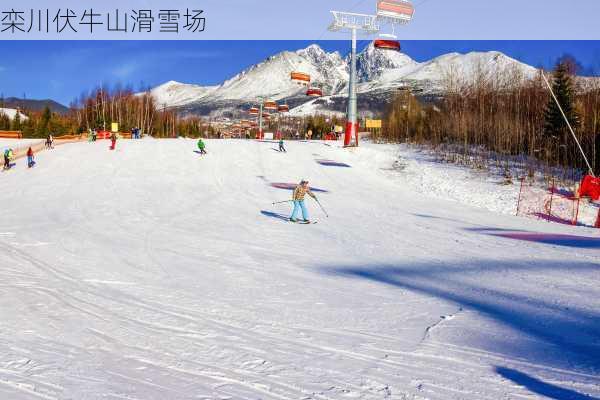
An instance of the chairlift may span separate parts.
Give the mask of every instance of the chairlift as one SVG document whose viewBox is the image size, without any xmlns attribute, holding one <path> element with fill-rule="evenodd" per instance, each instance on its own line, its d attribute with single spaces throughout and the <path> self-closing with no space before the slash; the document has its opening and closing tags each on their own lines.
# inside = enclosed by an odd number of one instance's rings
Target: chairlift
<svg viewBox="0 0 600 400">
<path fill-rule="evenodd" d="M 309 74 L 301 72 L 295 71 L 291 72 L 290 76 L 292 81 L 302 85 L 309 85 L 311 81 L 311 78 Z"/>
<path fill-rule="evenodd" d="M 374 47 L 378 49 L 385 50 L 399 51 L 401 50 L 401 46 L 399 41 L 394 39 L 389 39 L 383 38 L 379 38 L 374 40 Z"/>
<path fill-rule="evenodd" d="M 377 17 L 388 20 L 392 23 L 406 23 L 412 20 L 415 10 L 413 5 L 410 1 L 404 0 L 379 0 L 377 4 Z"/>
<path fill-rule="evenodd" d="M 307 91 L 306 95 L 310 97 L 322 97 L 323 95 L 323 93 L 321 89 L 317 87 L 309 87 L 309 88 Z"/>
<path fill-rule="evenodd" d="M 278 112 L 281 113 L 285 113 L 289 112 L 289 106 L 286 104 L 282 104 L 278 106 Z"/>
<path fill-rule="evenodd" d="M 260 112 L 259 108 L 255 107 L 251 107 L 248 111 L 249 114 L 252 115 L 258 115 Z"/>
<path fill-rule="evenodd" d="M 278 106 L 276 102 L 274 101 L 268 100 L 264 102 L 263 108 L 268 111 L 276 111 L 278 108 Z"/>
</svg>

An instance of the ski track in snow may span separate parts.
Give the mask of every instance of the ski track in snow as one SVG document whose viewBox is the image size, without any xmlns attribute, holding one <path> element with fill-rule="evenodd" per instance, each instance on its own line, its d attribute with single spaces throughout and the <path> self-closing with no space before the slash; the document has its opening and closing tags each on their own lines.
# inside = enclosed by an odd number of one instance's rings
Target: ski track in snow
<svg viewBox="0 0 600 400">
<path fill-rule="evenodd" d="M 427 163 L 403 147 L 365 143 L 360 149 L 341 149 L 338 143 L 287 142 L 288 154 L 272 152 L 272 144 L 253 141 L 207 141 L 207 156 L 192 153 L 193 140 L 119 141 L 116 152 L 108 152 L 106 142 L 70 144 L 38 155 L 38 168 L 30 172 L 21 165 L 1 177 L 4 184 L 16 189 L 2 194 L 0 238 L 0 399 L 443 399 L 596 398 L 600 396 L 600 274 L 598 248 L 579 248 L 513 240 L 484 234 L 495 229 L 597 237 L 597 231 L 502 215 L 476 206 L 502 211 L 504 197 L 493 204 L 495 186 L 489 182 L 459 182 L 471 193 L 465 199 L 457 190 L 448 202 L 440 182 L 463 172 Z M 327 219 L 315 203 L 308 199 L 309 212 L 320 224 L 301 227 L 266 217 L 261 210 L 288 215 L 289 205 L 270 206 L 272 202 L 288 199 L 290 192 L 269 186 L 269 182 L 295 182 L 303 178 L 329 192 L 317 194 L 331 216 Z M 316 159 L 327 159 L 352 166 L 344 169 L 317 164 Z M 400 155 L 409 166 L 403 170 L 391 170 Z M 486 202 L 477 202 L 477 191 L 483 191 Z"/>
</svg>

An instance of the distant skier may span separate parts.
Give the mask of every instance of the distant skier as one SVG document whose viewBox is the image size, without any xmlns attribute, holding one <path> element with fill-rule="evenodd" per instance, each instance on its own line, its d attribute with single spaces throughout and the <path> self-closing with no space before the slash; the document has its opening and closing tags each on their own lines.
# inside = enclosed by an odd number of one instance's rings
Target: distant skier
<svg viewBox="0 0 600 400">
<path fill-rule="evenodd" d="M 117 137 L 116 133 L 113 132 L 110 137 L 111 143 L 110 150 L 115 150 L 116 145 Z"/>
<path fill-rule="evenodd" d="M 95 142 L 97 139 L 97 131 L 98 130 L 94 129 L 92 131 L 92 142 Z"/>
<path fill-rule="evenodd" d="M 291 222 L 298 222 L 297 217 L 298 212 L 301 211 L 304 223 L 310 223 L 309 216 L 308 212 L 305 205 L 304 198 L 306 194 L 307 194 L 317 201 L 317 197 L 313 194 L 308 186 L 309 182 L 303 179 L 298 186 L 294 189 L 292 198 L 294 206 L 290 219 Z"/>
<path fill-rule="evenodd" d="M 34 153 L 31 147 L 29 147 L 27 153 L 27 162 L 28 168 L 32 168 L 35 164 L 34 157 Z"/>
<path fill-rule="evenodd" d="M 53 143 L 54 139 L 52 135 L 53 134 L 48 134 L 45 144 L 47 149 L 53 149 Z"/>
<path fill-rule="evenodd" d="M 206 150 L 205 149 L 205 144 L 202 139 L 203 138 L 199 138 L 198 142 L 197 143 L 198 148 L 200 152 L 200 154 L 207 154 Z"/>
<path fill-rule="evenodd" d="M 280 138 L 279 143 L 279 152 L 282 152 L 287 153 L 287 152 L 284 146 L 284 142 L 282 138 Z"/>
<path fill-rule="evenodd" d="M 13 152 L 12 149 L 9 148 L 5 150 L 4 155 L 4 169 L 7 170 L 11 168 L 11 161 L 13 156 Z"/>
</svg>

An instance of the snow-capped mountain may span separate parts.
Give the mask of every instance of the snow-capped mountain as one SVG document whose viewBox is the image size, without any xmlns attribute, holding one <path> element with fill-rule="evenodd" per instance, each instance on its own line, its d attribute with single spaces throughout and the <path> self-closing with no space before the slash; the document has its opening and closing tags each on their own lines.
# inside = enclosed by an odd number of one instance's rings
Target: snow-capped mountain
<svg viewBox="0 0 600 400">
<path fill-rule="evenodd" d="M 197 85 L 181 83 L 174 81 L 169 81 L 151 90 L 152 95 L 159 106 L 174 107 L 182 106 L 196 101 L 213 92 L 216 87 L 208 86 L 206 87 Z"/>
<path fill-rule="evenodd" d="M 296 110 L 296 114 L 323 110 L 343 112 L 343 101 L 335 98 L 346 96 L 349 77 L 349 57 L 343 57 L 337 52 L 328 53 L 314 43 L 306 48 L 294 52 L 284 51 L 246 69 L 220 85 L 207 87 L 174 82 L 168 82 L 155 88 L 151 92 L 160 106 L 173 107 L 185 114 L 208 115 L 233 115 L 252 104 L 256 104 L 261 97 L 287 103 L 292 107 L 305 106 Z M 359 108 L 377 108 L 389 98 L 396 88 L 408 86 L 418 88 L 426 95 L 435 96 L 440 94 L 449 80 L 464 81 L 473 80 L 479 73 L 494 74 L 504 71 L 515 71 L 526 79 L 536 75 L 535 68 L 511 58 L 500 52 L 473 52 L 466 54 L 450 53 L 425 62 L 417 62 L 404 53 L 377 49 L 370 43 L 357 57 L 358 90 L 366 99 Z M 306 88 L 291 81 L 290 76 L 291 71 L 300 71 L 310 74 L 314 85 L 324 90 L 325 98 L 315 100 L 305 96 Z"/>
<path fill-rule="evenodd" d="M 342 85 L 348 80 L 348 75 L 344 67 L 344 62 L 339 52 L 327 53 L 317 45 L 312 45 L 305 49 L 295 52 L 283 52 L 245 70 L 222 84 L 209 96 L 214 100 L 234 100 L 251 101 L 261 97 L 266 97 L 276 100 L 280 100 L 302 94 L 306 89 L 290 80 L 290 72 L 295 71 L 301 71 L 310 74 L 314 82 L 328 92 L 337 92 Z"/>
</svg>

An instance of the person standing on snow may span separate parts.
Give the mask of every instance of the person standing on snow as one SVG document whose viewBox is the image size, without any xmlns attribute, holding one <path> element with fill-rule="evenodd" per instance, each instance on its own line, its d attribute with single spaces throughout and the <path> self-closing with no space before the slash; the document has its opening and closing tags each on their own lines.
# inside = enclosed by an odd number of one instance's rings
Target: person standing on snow
<svg viewBox="0 0 600 400">
<path fill-rule="evenodd" d="M 203 138 L 199 138 L 198 142 L 197 143 L 198 148 L 200 152 L 200 154 L 207 154 L 206 150 L 205 149 L 205 144 L 202 139 Z"/>
<path fill-rule="evenodd" d="M 4 166 L 3 168 L 7 170 L 8 169 L 10 169 L 10 163 L 12 156 L 12 149 L 9 148 L 5 150 L 4 155 Z"/>
<path fill-rule="evenodd" d="M 282 152 L 287 153 L 286 148 L 285 150 L 283 138 L 282 137 L 279 141 L 279 151 Z"/>
<path fill-rule="evenodd" d="M 308 186 L 309 182 L 303 179 L 298 186 L 294 189 L 292 198 L 294 206 L 290 219 L 291 222 L 297 222 L 297 214 L 301 209 L 303 220 L 303 222 L 308 223 L 310 222 L 308 212 L 305 205 L 304 199 L 306 194 L 307 194 L 317 201 L 317 197 L 313 194 Z"/>
<path fill-rule="evenodd" d="M 27 153 L 27 160 L 28 168 L 32 168 L 35 164 L 33 151 L 31 147 L 29 147 Z"/>
<path fill-rule="evenodd" d="M 112 133 L 110 137 L 111 143 L 110 150 L 115 150 L 117 138 L 116 133 Z"/>
</svg>

